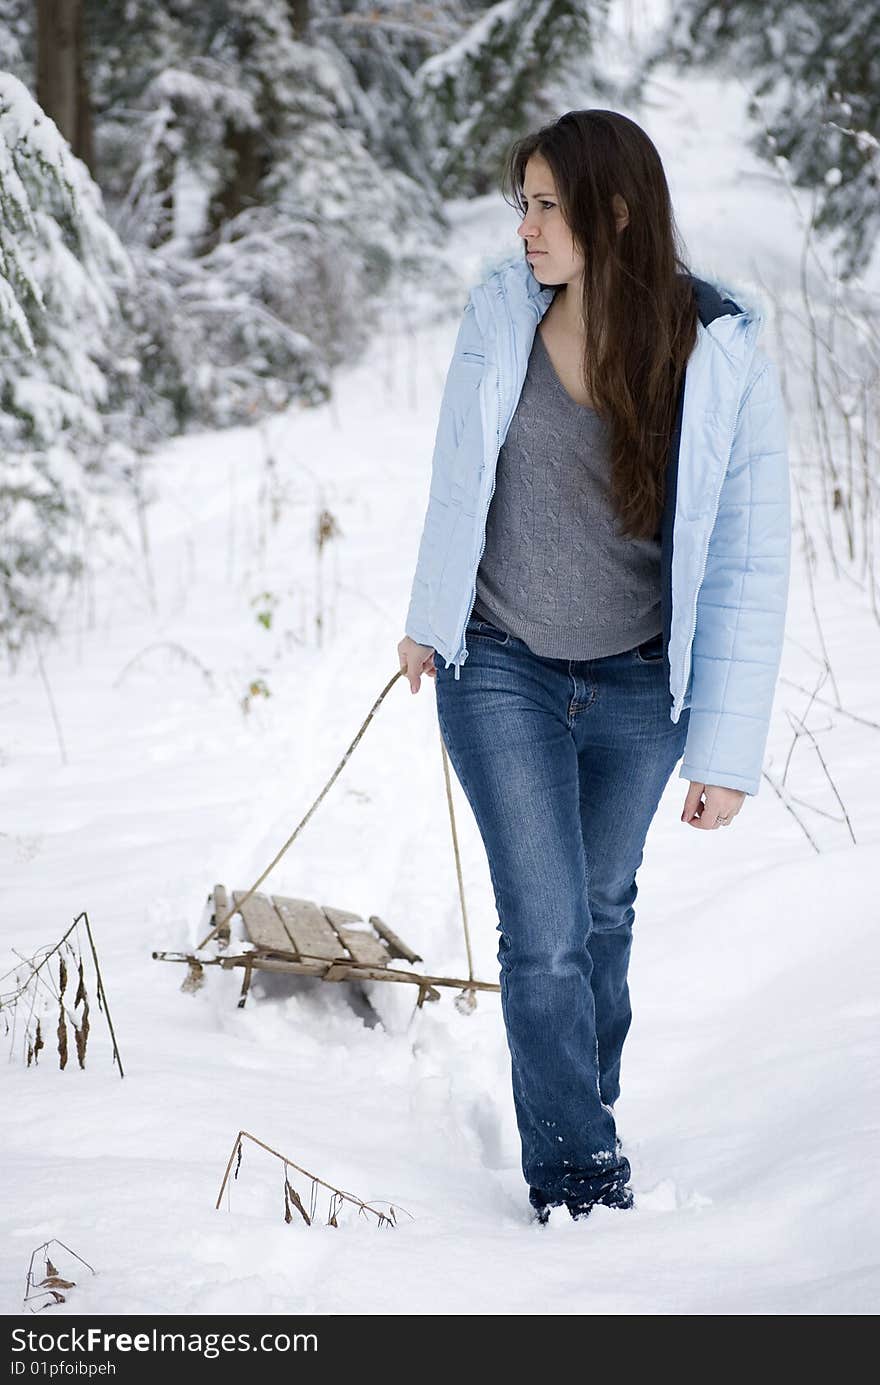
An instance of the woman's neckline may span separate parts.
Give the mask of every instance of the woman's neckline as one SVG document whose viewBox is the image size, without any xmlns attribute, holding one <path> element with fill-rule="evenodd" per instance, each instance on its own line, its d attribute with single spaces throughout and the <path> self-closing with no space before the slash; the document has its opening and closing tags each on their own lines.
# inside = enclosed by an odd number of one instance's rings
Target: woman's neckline
<svg viewBox="0 0 880 1385">
<path fill-rule="evenodd" d="M 596 409 L 591 405 L 583 404 L 572 397 L 560 378 L 539 327 L 535 330 L 535 335 L 543 350 L 553 378 L 560 392 L 573 407 L 596 415 Z"/>
</svg>

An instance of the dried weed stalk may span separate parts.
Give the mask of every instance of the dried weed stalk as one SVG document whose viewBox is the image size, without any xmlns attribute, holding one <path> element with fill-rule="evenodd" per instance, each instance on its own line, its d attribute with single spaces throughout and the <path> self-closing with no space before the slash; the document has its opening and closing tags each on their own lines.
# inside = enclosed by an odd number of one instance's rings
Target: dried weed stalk
<svg viewBox="0 0 880 1385">
<path fill-rule="evenodd" d="M 28 1067 L 38 1065 L 40 1052 L 45 1046 L 41 1016 L 38 1012 L 38 1004 L 50 998 L 57 1006 L 57 1046 L 60 1069 L 67 1067 L 69 1052 L 69 1030 L 73 1033 L 75 1050 L 79 1067 L 84 1070 L 90 1029 L 90 1003 L 80 931 L 82 924 L 88 943 L 94 974 L 92 993 L 106 1018 L 112 1042 L 114 1060 L 122 1077 L 124 1073 L 104 989 L 100 966 L 87 913 L 82 912 L 57 943 L 30 958 L 15 952 L 26 969 L 24 976 L 19 966 L 0 979 L 14 977 L 13 989 L 0 994 L 0 1015 L 14 1050 L 19 1012 L 24 1016 L 22 1050 Z M 72 1008 L 65 1000 L 68 984 L 68 957 L 76 969 L 77 985 Z M 58 979 L 56 985 L 48 962 L 58 955 Z"/>
<path fill-rule="evenodd" d="M 76 1281 L 61 1276 L 49 1256 L 49 1246 L 58 1246 L 94 1274 L 94 1268 L 63 1243 L 54 1238 L 35 1249 L 31 1256 L 26 1279 L 26 1290 L 23 1302 L 33 1314 L 67 1301 L 67 1291 L 76 1286 Z M 35 1278 L 41 1271 L 37 1266 L 42 1266 L 42 1278 Z"/>
<path fill-rule="evenodd" d="M 799 577 L 803 578 L 812 616 L 814 649 L 805 649 L 819 667 L 819 686 L 812 692 L 784 676 L 779 680 L 808 695 L 807 708 L 798 715 L 786 708 L 793 736 L 780 778 L 765 775 L 815 852 L 822 851 L 821 840 L 808 829 L 802 809 L 846 832 L 855 845 L 856 831 L 819 740 L 843 716 L 876 730 L 877 724 L 846 709 L 832 662 L 830 641 L 823 623 L 817 578 L 825 564 L 836 579 L 862 596 L 874 619 L 880 624 L 880 547 L 876 541 L 880 522 L 880 325 L 875 296 L 859 277 L 842 278 L 836 260 L 827 263 L 816 233 L 816 196 L 804 212 L 783 159 L 775 165 L 798 216 L 802 231 L 798 296 L 779 294 L 754 271 L 769 304 L 777 339 L 775 357 L 788 413 L 790 438 L 799 454 L 799 465 L 792 475 L 796 525 L 803 549 Z M 792 791 L 789 778 L 795 758 L 799 769 L 807 748 L 814 752 L 829 790 L 824 802 L 815 803 Z M 815 701 L 837 713 L 823 725 L 808 725 L 807 717 Z M 817 692 L 827 682 L 829 695 L 823 698 Z"/>
<path fill-rule="evenodd" d="M 316 1217 L 319 1189 L 325 1189 L 329 1195 L 325 1225 L 339 1226 L 338 1216 L 346 1203 L 357 1207 L 359 1216 L 375 1217 L 377 1226 L 396 1226 L 398 1212 L 404 1210 L 389 1203 L 387 1213 L 355 1196 L 334 1187 L 306 1170 L 246 1131 L 239 1131 L 227 1164 L 216 1204 L 218 1210 L 234 1163 L 233 1178 L 237 1181 L 242 1162 L 243 1140 L 248 1139 L 281 1161 L 283 1171 L 283 1193 L 284 1219 L 287 1224 L 294 1220 L 294 1209 L 308 1226 L 314 1225 Z M 292 1181 L 291 1170 L 295 1170 L 310 1182 L 309 1203 L 308 1211 Z"/>
</svg>

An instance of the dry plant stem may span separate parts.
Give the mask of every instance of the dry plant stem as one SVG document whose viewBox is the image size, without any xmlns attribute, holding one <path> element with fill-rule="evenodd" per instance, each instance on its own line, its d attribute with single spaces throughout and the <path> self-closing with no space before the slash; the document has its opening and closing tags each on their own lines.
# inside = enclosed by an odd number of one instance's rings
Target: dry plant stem
<svg viewBox="0 0 880 1385">
<path fill-rule="evenodd" d="M 856 838 L 847 811 L 829 770 L 820 748 L 811 730 L 793 713 L 787 710 L 786 713 L 791 721 L 797 722 L 801 729 L 799 733 L 808 736 L 815 750 L 827 779 L 845 819 L 853 844 L 856 844 Z"/>
<path fill-rule="evenodd" d="M 22 994 L 32 979 L 59 950 L 76 927 L 79 920 L 75 920 L 59 941 L 46 954 L 40 963 L 34 968 L 32 960 L 28 959 L 28 965 L 32 966 L 32 975 L 24 985 L 20 987 L 15 993 L 7 997 L 0 997 L 3 1006 L 12 1005 Z M 19 969 L 15 968 L 5 974 L 6 977 Z"/>
<path fill-rule="evenodd" d="M 815 210 L 811 210 L 810 219 L 806 228 L 800 261 L 800 282 L 801 294 L 809 330 L 809 375 L 813 407 L 811 421 L 816 433 L 817 448 L 820 462 L 820 475 L 823 502 L 822 511 L 826 541 L 829 551 L 835 576 L 837 575 L 837 560 L 834 546 L 826 467 L 831 470 L 834 483 L 832 490 L 836 488 L 834 470 L 818 378 L 818 329 L 807 283 L 807 259 L 810 247 L 810 236 Z"/>
<path fill-rule="evenodd" d="M 784 303 L 761 273 L 760 266 L 753 258 L 750 262 L 750 271 L 755 281 L 759 286 L 765 298 L 773 304 L 773 321 L 775 345 L 775 359 L 782 397 L 787 415 L 791 413 L 791 398 L 788 380 L 788 361 L 789 353 L 786 347 L 784 320 L 787 309 Z"/>
<path fill-rule="evenodd" d="M 834 690 L 835 697 L 840 700 L 839 690 L 837 686 L 827 648 L 818 609 L 812 565 L 810 559 L 810 544 L 803 502 L 802 488 L 794 477 L 794 488 L 797 499 L 802 529 L 805 538 L 806 556 L 805 567 L 811 608 L 824 662 Z"/>
<path fill-rule="evenodd" d="M 836 555 L 833 551 L 832 524 L 832 512 L 838 510 L 842 512 L 844 522 L 849 560 L 854 558 L 854 541 L 852 519 L 852 490 L 843 487 L 835 459 L 835 446 L 832 438 L 820 369 L 819 354 L 820 336 L 806 279 L 806 246 L 801 264 L 801 290 L 810 327 L 810 378 L 813 397 L 819 455 L 822 463 L 823 483 L 828 473 L 829 484 L 824 487 L 827 534 L 836 576 L 837 572 Z M 839 286 L 836 280 L 832 283 L 830 326 L 825 351 L 825 357 L 836 385 L 839 377 L 834 365 L 836 350 L 834 331 Z M 835 399 L 848 431 L 848 419 L 838 392 Z M 811 220 L 807 235 L 812 234 L 813 224 Z"/>
<path fill-rule="evenodd" d="M 846 822 L 854 844 L 855 839 L 849 819 L 812 732 L 806 726 L 806 719 L 818 694 L 818 690 L 829 672 L 827 664 L 816 687 L 811 694 L 805 689 L 809 699 L 801 719 L 786 710 L 786 714 L 800 726 L 801 730 L 796 730 L 785 763 L 780 788 L 784 788 L 797 744 L 802 734 L 807 734 L 813 743 L 842 811 L 842 816 L 838 817 L 789 793 L 786 801 L 789 806 L 796 803 L 834 821 Z"/>
<path fill-rule="evenodd" d="M 817 429 L 823 494 L 827 508 L 828 490 L 825 473 L 831 472 L 833 506 L 842 510 L 851 561 L 855 555 L 855 535 L 858 528 L 864 544 L 860 573 L 869 581 L 871 606 L 875 619 L 880 623 L 880 592 L 875 574 L 874 526 L 878 507 L 877 483 L 872 473 L 880 454 L 876 441 L 880 416 L 878 383 L 880 379 L 880 329 L 869 316 L 870 309 L 855 308 L 837 269 L 827 268 L 815 242 L 815 194 L 808 217 L 804 216 L 786 162 L 777 160 L 776 169 L 804 232 L 800 281 L 813 357 L 806 365 L 816 406 L 814 419 Z M 831 400 L 842 419 L 845 436 L 847 491 L 841 490 L 828 428 L 819 370 L 817 347 L 822 349 L 832 383 Z M 807 287 L 806 264 L 807 255 L 828 292 L 831 318 L 827 336 L 820 334 Z M 835 330 L 838 320 L 851 330 L 858 349 L 858 367 L 849 371 L 835 345 Z M 839 576 L 829 517 L 826 532 L 832 564 Z M 860 404 L 859 414 L 848 398 L 844 383 L 855 392 Z M 762 111 L 761 122 L 771 147 L 774 143 Z M 857 485 L 860 481 L 858 497 L 861 503 L 860 525 L 856 515 Z M 855 470 L 854 449 L 861 471 L 857 478 Z M 870 301 L 871 294 L 865 289 L 861 301 Z M 781 353 L 780 366 L 784 367 L 786 352 Z M 760 110 L 761 102 L 754 97 L 755 107 Z"/>
<path fill-rule="evenodd" d="M 821 697 L 814 693 L 812 697 L 821 704 L 832 708 L 841 714 L 860 724 L 873 729 L 880 730 L 880 723 L 852 712 L 835 702 Z M 800 684 L 786 676 L 780 676 L 780 682 L 785 683 L 804 693 L 809 695 L 809 691 Z"/>
<path fill-rule="evenodd" d="M 64 1004 L 62 995 L 55 989 L 54 984 L 46 980 L 45 976 L 39 976 L 33 966 L 33 961 L 17 951 L 16 949 L 12 949 L 14 955 L 18 956 L 25 965 L 32 968 L 31 975 L 25 983 L 25 987 L 35 980 L 47 990 L 54 1000 L 63 1006 L 68 1023 L 75 1027 L 76 1023 L 75 1016 Z"/>
<path fill-rule="evenodd" d="M 39 974 L 53 956 L 57 954 L 82 920 L 86 929 L 96 974 L 99 1005 L 106 1017 L 111 1037 L 114 1059 L 119 1068 L 120 1077 L 124 1077 L 124 1072 L 108 1005 L 96 949 L 87 913 L 83 911 L 74 921 L 59 941 L 48 950 L 40 962 L 35 966 L 32 959 L 21 958 L 31 969 L 31 973 L 25 982 L 8 996 L 0 996 L 0 1009 L 14 1007 L 16 1003 L 35 979 L 39 980 L 41 984 L 47 984 Z M 68 1015 L 73 1028 L 77 1028 L 75 1017 Z M 48 986 L 55 999 L 60 999 L 60 995 Z M 16 968 L 4 975 L 14 974 L 18 969 Z"/>
<path fill-rule="evenodd" d="M 845 464 L 846 484 L 841 497 L 841 505 L 846 521 L 849 561 L 854 562 L 856 556 L 855 535 L 855 502 L 854 447 L 853 429 L 849 410 L 845 402 L 845 390 L 836 348 L 828 353 L 828 364 L 833 386 L 833 400 L 837 413 L 843 424 L 845 445 Z M 839 306 L 839 282 L 835 281 L 835 292 L 831 307 L 831 332 L 833 349 Z"/>
<path fill-rule="evenodd" d="M 115 1060 L 119 1068 L 120 1078 L 124 1077 L 123 1067 L 113 1027 L 97 954 L 87 913 L 83 911 L 75 921 L 75 925 L 80 919 L 84 920 L 97 976 L 97 993 L 106 1017 L 111 1036 Z"/>
<path fill-rule="evenodd" d="M 46 692 L 59 746 L 62 761 L 65 765 L 69 763 L 56 705 L 44 664 L 42 653 L 38 639 L 34 635 L 34 642 L 39 672 Z"/>
<path fill-rule="evenodd" d="M 862 439 L 863 488 L 866 499 L 864 503 L 866 559 L 871 590 L 872 611 L 880 624 L 880 588 L 875 569 L 876 546 L 874 539 L 874 527 L 880 508 L 877 497 L 880 487 L 871 472 L 868 450 L 868 418 L 869 402 L 873 401 L 874 410 L 875 436 L 880 436 L 880 387 L 880 365 L 875 375 L 873 394 L 869 394 L 866 381 L 864 392 Z M 880 452 L 875 443 L 875 456 Z"/>
<path fill-rule="evenodd" d="M 34 987 L 31 992 L 30 1001 L 30 1008 L 25 1025 L 24 1041 L 27 1044 L 34 1018 L 34 1014 L 37 1004 L 37 988 Z M 15 1023 L 17 1019 L 17 1005 L 13 1006 L 13 1039 L 10 1052 L 14 1050 L 15 1042 Z M 38 1050 L 35 1040 L 34 1049 L 34 1061 L 37 1061 Z M 39 1017 L 37 1023 L 39 1033 Z"/>
<path fill-rule="evenodd" d="M 300 1166 L 289 1158 L 246 1131 L 240 1130 L 237 1135 L 228 1161 L 214 1209 L 219 1209 L 233 1163 L 241 1145 L 242 1140 L 246 1138 L 281 1161 L 285 1169 L 285 1178 L 287 1167 L 295 1169 L 308 1179 L 312 1180 L 313 1185 L 319 1185 L 345 1201 L 349 1201 L 379 1217 L 387 1220 L 387 1215 L 372 1207 L 357 1196 L 336 1188 Z"/>
<path fill-rule="evenodd" d="M 126 675 L 141 659 L 154 650 L 167 649 L 178 655 L 181 659 L 194 665 L 198 670 L 208 685 L 214 687 L 214 677 L 211 671 L 189 650 L 178 642 L 174 641 L 159 641 L 150 644 L 136 654 L 127 662 L 114 681 L 114 687 L 119 687 Z"/>
<path fill-rule="evenodd" d="M 821 855 L 821 850 L 809 831 L 806 825 L 792 806 L 791 801 L 766 771 L 762 769 L 762 776 L 771 786 L 784 806 L 792 815 L 816 853 Z"/>
<path fill-rule="evenodd" d="M 816 806 L 794 794 L 789 793 L 789 801 L 825 818 L 834 823 L 842 824 L 845 820 L 843 816 L 837 815 Z"/>
<path fill-rule="evenodd" d="M 39 1287 L 34 1283 L 33 1274 L 34 1258 L 43 1252 L 48 1263 L 48 1251 L 50 1246 L 59 1245 L 94 1274 L 94 1268 L 80 1256 L 64 1243 L 56 1238 L 52 1238 L 36 1248 L 32 1253 L 27 1271 L 24 1302 L 26 1302 L 30 1294 L 30 1289 Z"/>
<path fill-rule="evenodd" d="M 345 766 L 386 695 L 397 680 L 403 676 L 403 670 L 398 670 L 385 686 L 361 726 L 333 773 L 303 818 L 270 863 L 250 888 L 237 903 L 230 907 L 221 919 L 216 919 L 209 933 L 197 944 L 196 952 L 205 947 L 221 927 L 228 923 L 234 915 L 255 892 L 282 858 L 316 810 L 326 794 Z"/>
<path fill-rule="evenodd" d="M 149 530 L 147 516 L 147 503 L 139 472 L 134 474 L 133 481 L 133 488 L 141 550 L 145 569 L 147 593 L 151 611 L 155 613 L 158 609 L 155 579 L 153 568 Z"/>
<path fill-rule="evenodd" d="M 808 717 L 818 690 L 822 685 L 828 672 L 827 665 L 826 665 L 820 676 L 817 686 L 813 693 L 809 695 L 809 700 L 802 714 L 802 721 Z M 783 786 L 785 786 L 789 770 L 797 744 L 798 737 L 796 733 L 786 759 L 781 781 Z"/>
<path fill-rule="evenodd" d="M 229 500 L 226 551 L 227 562 L 226 567 L 226 581 L 230 583 L 233 577 L 235 561 L 236 527 L 237 506 L 235 461 L 231 458 L 228 470 L 228 478 Z"/>
<path fill-rule="evenodd" d="M 880 623 L 880 605 L 878 601 L 878 584 L 874 569 L 873 522 L 876 508 L 873 502 L 873 480 L 870 463 L 869 434 L 870 396 L 867 379 L 862 384 L 861 403 L 859 458 L 861 466 L 864 569 L 869 588 L 872 612 Z M 880 423 L 880 406 L 876 412 Z"/>
<path fill-rule="evenodd" d="M 319 517 L 315 546 L 315 568 L 316 602 L 315 628 L 317 639 L 317 645 L 319 649 L 323 647 L 323 625 L 324 621 L 323 602 L 323 574 L 322 565 L 323 551 L 320 538 L 321 522 Z"/>
</svg>

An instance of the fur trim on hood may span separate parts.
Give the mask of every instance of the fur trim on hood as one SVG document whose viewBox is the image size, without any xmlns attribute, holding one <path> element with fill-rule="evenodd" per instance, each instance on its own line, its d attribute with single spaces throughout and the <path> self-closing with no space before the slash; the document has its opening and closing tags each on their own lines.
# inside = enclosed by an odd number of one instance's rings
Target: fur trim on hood
<svg viewBox="0 0 880 1385">
<path fill-rule="evenodd" d="M 693 276 L 702 279 L 711 285 L 722 297 L 733 301 L 751 318 L 759 323 L 763 323 L 767 316 L 765 300 L 751 282 L 732 279 L 728 276 L 723 276 L 716 271 L 714 266 L 705 262 L 701 264 L 691 263 L 689 267 Z"/>
</svg>

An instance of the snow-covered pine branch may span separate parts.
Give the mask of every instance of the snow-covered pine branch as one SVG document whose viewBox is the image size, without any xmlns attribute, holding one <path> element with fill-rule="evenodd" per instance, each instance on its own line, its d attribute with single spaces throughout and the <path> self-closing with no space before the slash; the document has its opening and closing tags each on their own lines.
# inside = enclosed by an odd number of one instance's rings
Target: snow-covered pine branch
<svg viewBox="0 0 880 1385">
<path fill-rule="evenodd" d="M 645 72 L 662 61 L 674 62 L 680 71 L 714 67 L 741 75 L 751 92 L 749 112 L 756 122 L 749 140 L 754 150 L 773 163 L 784 160 L 794 186 L 815 191 L 814 227 L 839 246 L 843 278 L 864 272 L 872 258 L 880 229 L 880 25 L 876 5 L 859 6 L 848 0 L 812 0 L 809 4 L 778 0 L 679 0 L 644 65 Z"/>
<path fill-rule="evenodd" d="M 106 399 L 105 338 L 117 312 L 115 283 L 131 277 L 129 258 L 103 216 L 102 196 L 83 164 L 73 156 L 57 128 L 14 74 L 1 72 L 0 81 L 0 509 L 4 542 L 0 563 L 0 642 L 14 655 L 30 632 L 52 627 L 52 607 L 60 588 L 81 570 L 90 493 L 99 483 L 104 432 L 101 410 Z"/>
</svg>

